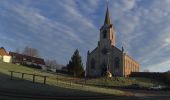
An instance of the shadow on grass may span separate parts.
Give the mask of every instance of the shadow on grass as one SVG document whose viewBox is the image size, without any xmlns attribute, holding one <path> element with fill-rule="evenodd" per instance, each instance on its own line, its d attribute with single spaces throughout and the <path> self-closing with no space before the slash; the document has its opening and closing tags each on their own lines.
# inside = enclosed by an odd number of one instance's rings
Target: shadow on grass
<svg viewBox="0 0 170 100">
<path fill-rule="evenodd" d="M 26 95 L 37 96 L 50 96 L 57 97 L 55 96 L 64 97 L 62 96 L 67 97 L 96 97 L 101 96 L 99 97 L 106 96 L 113 96 L 115 95 L 110 95 L 106 94 L 98 93 L 87 91 L 78 90 L 65 88 L 54 86 L 53 86 L 46 84 L 46 85 L 39 83 L 33 83 L 32 81 L 24 80 L 23 80 L 19 78 L 13 78 L 11 81 L 10 76 L 0 73 L 0 93 L 6 93 L 4 92 L 11 94 L 9 93 L 14 94 Z"/>
<path fill-rule="evenodd" d="M 92 100 L 96 99 L 105 100 L 142 100 L 169 100 L 169 97 L 153 96 L 137 96 L 139 97 L 131 96 L 121 96 L 123 97 L 111 95 L 99 93 L 93 93 L 95 92 L 77 90 L 64 88 L 58 87 L 56 86 L 46 85 L 39 83 L 32 83 L 31 81 L 25 80 L 21 80 L 20 78 L 16 78 L 12 80 L 11 81 L 10 76 L 0 73 L 0 97 L 5 94 L 8 98 L 9 99 L 2 99 L 5 100 L 18 100 L 18 98 L 25 98 L 23 97 L 30 98 L 25 100 L 40 100 L 38 99 L 45 100 L 51 100 L 62 99 L 69 100 L 67 99 L 77 100 L 81 99 L 82 100 Z M 11 99 L 10 97 L 11 95 Z M 17 99 L 14 99 L 15 98 Z"/>
</svg>

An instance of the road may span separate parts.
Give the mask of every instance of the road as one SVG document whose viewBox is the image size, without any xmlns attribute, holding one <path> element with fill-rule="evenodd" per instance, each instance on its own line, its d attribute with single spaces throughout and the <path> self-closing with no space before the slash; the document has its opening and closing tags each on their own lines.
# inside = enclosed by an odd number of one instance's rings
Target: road
<svg viewBox="0 0 170 100">
<path fill-rule="evenodd" d="M 130 92 L 134 94 L 134 96 L 105 96 L 107 95 L 103 96 L 102 95 L 100 96 L 64 96 L 64 93 L 62 97 L 61 95 L 59 96 L 52 96 L 42 95 L 27 93 L 20 93 L 16 92 L 2 91 L 0 89 L 0 100 L 60 100 L 58 99 L 67 100 L 170 100 L 170 91 L 152 91 L 136 90 L 123 90 L 126 91 Z"/>
</svg>

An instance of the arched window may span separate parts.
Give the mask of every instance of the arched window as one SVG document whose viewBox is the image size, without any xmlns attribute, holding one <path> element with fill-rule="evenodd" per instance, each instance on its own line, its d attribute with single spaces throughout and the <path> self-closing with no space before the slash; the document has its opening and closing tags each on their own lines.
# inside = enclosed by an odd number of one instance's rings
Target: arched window
<svg viewBox="0 0 170 100">
<path fill-rule="evenodd" d="M 115 68 L 119 68 L 120 66 L 120 61 L 119 57 L 116 57 L 115 60 Z"/>
<path fill-rule="evenodd" d="M 103 38 L 107 38 L 107 30 L 104 30 L 103 33 Z"/>
<path fill-rule="evenodd" d="M 107 34 L 105 32 L 103 35 L 103 38 L 107 38 Z"/>
<path fill-rule="evenodd" d="M 92 58 L 91 63 L 91 69 L 95 69 L 95 63 L 96 63 L 94 58 Z"/>
</svg>

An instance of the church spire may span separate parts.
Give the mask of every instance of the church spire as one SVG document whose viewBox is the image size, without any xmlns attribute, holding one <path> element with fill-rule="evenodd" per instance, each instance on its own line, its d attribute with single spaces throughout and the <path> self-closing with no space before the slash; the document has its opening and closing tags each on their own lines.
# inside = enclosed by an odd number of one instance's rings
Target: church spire
<svg viewBox="0 0 170 100">
<path fill-rule="evenodd" d="M 111 22 L 109 11 L 108 4 L 108 3 L 107 4 L 107 8 L 105 18 L 104 25 L 108 24 L 107 25 L 113 24 Z"/>
</svg>

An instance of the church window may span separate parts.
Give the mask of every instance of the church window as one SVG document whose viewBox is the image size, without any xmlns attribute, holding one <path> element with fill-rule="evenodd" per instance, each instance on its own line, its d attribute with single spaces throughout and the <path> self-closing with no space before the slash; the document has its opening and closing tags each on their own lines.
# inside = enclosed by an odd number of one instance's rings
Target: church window
<svg viewBox="0 0 170 100">
<path fill-rule="evenodd" d="M 107 38 L 107 34 L 105 32 L 103 35 L 103 38 Z"/>
<path fill-rule="evenodd" d="M 92 58 L 91 63 L 91 68 L 94 69 L 95 69 L 95 60 L 96 59 Z"/>
<path fill-rule="evenodd" d="M 120 66 L 120 60 L 117 56 L 115 59 L 115 68 L 119 68 Z"/>
<path fill-rule="evenodd" d="M 103 38 L 107 38 L 107 30 L 104 30 L 103 33 Z"/>
</svg>

